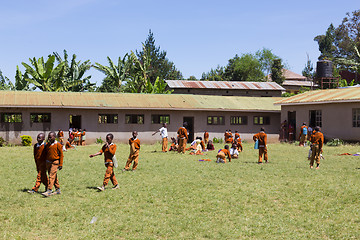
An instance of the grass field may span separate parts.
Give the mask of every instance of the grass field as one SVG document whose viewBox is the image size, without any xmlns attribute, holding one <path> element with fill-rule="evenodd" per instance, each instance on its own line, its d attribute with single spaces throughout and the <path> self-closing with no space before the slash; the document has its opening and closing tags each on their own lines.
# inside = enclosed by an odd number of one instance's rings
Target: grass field
<svg viewBox="0 0 360 240">
<path fill-rule="evenodd" d="M 360 152 L 360 145 L 333 147 L 324 147 L 324 159 L 319 170 L 309 170 L 307 158 L 308 149 L 286 144 L 269 144 L 269 164 L 257 165 L 257 151 L 252 149 L 252 144 L 244 144 L 245 150 L 238 159 L 226 164 L 215 164 L 215 151 L 202 156 L 213 160 L 209 162 L 199 162 L 199 156 L 183 155 L 159 152 L 160 144 L 142 146 L 138 171 L 121 173 L 129 152 L 128 145 L 118 145 L 117 156 L 120 165 L 116 172 L 116 176 L 121 186 L 119 190 L 111 190 L 111 182 L 105 192 L 98 192 L 94 187 L 101 186 L 105 170 L 102 156 L 91 159 L 87 156 L 100 150 L 100 145 L 92 145 L 65 152 L 64 167 L 59 173 L 62 194 L 45 199 L 39 194 L 29 194 L 25 192 L 34 185 L 36 174 L 31 147 L 0 147 L 0 238 L 5 239 L 360 239 L 360 157 L 336 155 L 345 152 L 353 153 Z M 93 217 L 98 218 L 94 224 L 89 223 Z"/>
</svg>

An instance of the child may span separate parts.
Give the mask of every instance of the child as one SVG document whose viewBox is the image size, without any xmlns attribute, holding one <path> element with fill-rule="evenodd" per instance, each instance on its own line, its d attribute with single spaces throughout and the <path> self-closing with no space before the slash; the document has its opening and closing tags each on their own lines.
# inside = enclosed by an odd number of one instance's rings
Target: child
<svg viewBox="0 0 360 240">
<path fill-rule="evenodd" d="M 86 144 L 85 145 L 86 135 L 86 129 L 83 129 L 80 133 L 80 144 L 81 146 L 85 146 Z"/>
<path fill-rule="evenodd" d="M 176 138 L 172 137 L 171 139 L 172 143 L 169 149 L 169 151 L 173 151 L 177 152 L 178 148 L 178 146 Z"/>
<path fill-rule="evenodd" d="M 237 159 L 239 155 L 239 153 L 237 149 L 237 144 L 235 143 L 233 143 L 231 148 L 229 152 L 230 152 L 231 158 Z"/>
<path fill-rule="evenodd" d="M 43 192 L 42 194 L 46 197 L 57 194 L 61 194 L 59 182 L 57 176 L 57 171 L 62 169 L 63 165 L 63 157 L 62 145 L 58 142 L 56 140 L 56 136 L 55 132 L 50 132 L 48 135 L 48 142 L 45 146 L 44 151 L 46 162 L 46 168 L 48 172 L 49 181 L 47 191 Z M 52 192 L 52 187 L 55 186 L 56 190 L 56 191 Z"/>
<path fill-rule="evenodd" d="M 45 136 L 43 133 L 39 133 L 37 137 L 37 142 L 34 146 L 34 150 L 33 152 L 36 165 L 37 172 L 37 176 L 36 180 L 35 185 L 32 189 L 27 192 L 32 193 L 37 193 L 39 188 L 42 182 L 45 186 L 46 191 L 47 190 L 48 184 L 48 178 L 46 174 L 46 161 L 44 153 L 45 141 Z"/>
<path fill-rule="evenodd" d="M 224 149 L 220 149 L 218 152 L 217 157 L 216 155 L 217 159 L 216 163 L 226 163 L 226 155 L 228 158 L 230 163 L 231 161 L 231 156 L 229 151 L 229 147 L 230 146 L 226 145 L 225 144 Z"/>
<path fill-rule="evenodd" d="M 212 140 L 209 140 L 208 144 L 207 145 L 207 150 L 209 150 L 210 151 L 215 150 Z"/>
<path fill-rule="evenodd" d="M 255 143 L 257 139 L 258 141 L 259 154 L 258 159 L 258 164 L 262 164 L 262 158 L 263 154 L 264 156 L 265 163 L 268 163 L 268 159 L 267 142 L 267 134 L 265 133 L 265 129 L 262 127 L 260 130 L 260 132 L 254 135 L 253 138 L 253 139 Z"/>
<path fill-rule="evenodd" d="M 104 158 L 106 169 L 107 167 L 105 174 L 103 184 L 101 187 L 97 187 L 98 190 L 103 191 L 104 191 L 110 179 L 112 181 L 113 185 L 114 185 L 112 189 L 118 189 L 119 187 L 118 182 L 116 179 L 113 168 L 114 166 L 113 158 L 115 154 L 116 150 L 116 146 L 113 142 L 112 144 L 113 138 L 113 134 L 110 133 L 106 135 L 106 142 L 103 146 L 100 151 L 96 153 L 89 156 L 91 158 L 95 156 L 102 155 L 104 152 Z"/>
<path fill-rule="evenodd" d="M 131 163 L 134 162 L 132 167 L 132 171 L 135 171 L 138 165 L 139 154 L 140 146 L 140 141 L 137 137 L 138 135 L 137 131 L 133 131 L 132 134 L 132 138 L 129 139 L 130 151 L 129 157 L 126 164 L 124 169 L 122 170 L 125 171 L 129 171 Z"/>
<path fill-rule="evenodd" d="M 58 138 L 60 143 L 63 144 L 64 133 L 63 132 L 61 129 L 59 129 L 57 135 Z"/>
</svg>

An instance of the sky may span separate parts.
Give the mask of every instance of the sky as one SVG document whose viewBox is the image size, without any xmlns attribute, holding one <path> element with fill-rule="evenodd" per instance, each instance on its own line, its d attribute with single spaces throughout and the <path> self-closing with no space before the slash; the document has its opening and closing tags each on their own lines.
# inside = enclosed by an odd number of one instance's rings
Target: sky
<svg viewBox="0 0 360 240">
<path fill-rule="evenodd" d="M 96 62 L 107 66 L 107 55 L 115 62 L 131 51 L 140 50 L 148 35 L 150 28 L 154 35 L 156 45 L 167 52 L 167 57 L 186 78 L 193 76 L 199 79 L 203 73 L 219 66 L 226 66 L 229 60 L 237 54 L 253 53 L 263 48 L 270 49 L 276 55 L 282 58 L 290 70 L 300 74 L 305 66 L 308 54 L 315 67 L 319 55 L 318 44 L 313 40 L 315 36 L 324 34 L 332 22 L 336 28 L 348 12 L 360 9 L 360 0 L 346 0 L 338 1 L 330 0 L 274 1 L 260 0 L 256 1 L 228 0 L 217 1 L 207 0 L 189 0 L 175 1 L 155 0 L 151 1 L 93 0 L 65 0 L 59 1 L 37 0 L 20 0 L 8 1 L 2 0 L 0 11 L 0 70 L 13 82 L 17 64 L 24 73 L 22 62 L 29 63 L 29 58 L 47 56 L 55 52 L 62 53 L 65 48 L 69 55 L 76 54 L 78 60 Z M 87 74 L 92 76 L 91 81 L 100 85 L 104 75 L 92 68 Z"/>
</svg>

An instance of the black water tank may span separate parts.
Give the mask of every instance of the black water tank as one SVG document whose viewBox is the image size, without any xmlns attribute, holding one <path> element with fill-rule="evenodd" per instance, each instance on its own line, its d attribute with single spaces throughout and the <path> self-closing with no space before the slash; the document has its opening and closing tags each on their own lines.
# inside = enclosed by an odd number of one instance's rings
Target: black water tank
<svg viewBox="0 0 360 240">
<path fill-rule="evenodd" d="M 332 68 L 332 62 L 328 60 L 322 60 L 317 62 L 316 74 L 318 78 L 329 78 L 333 77 Z"/>
</svg>

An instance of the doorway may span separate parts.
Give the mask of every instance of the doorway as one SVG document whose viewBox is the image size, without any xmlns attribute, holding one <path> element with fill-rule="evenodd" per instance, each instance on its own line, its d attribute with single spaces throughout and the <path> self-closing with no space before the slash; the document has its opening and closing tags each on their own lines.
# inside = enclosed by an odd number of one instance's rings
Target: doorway
<svg viewBox="0 0 360 240">
<path fill-rule="evenodd" d="M 188 143 L 191 143 L 194 139 L 194 117 L 183 117 L 183 122 L 187 122 L 188 139 Z"/>
<path fill-rule="evenodd" d="M 69 128 L 72 128 L 81 129 L 81 115 L 70 115 L 69 120 Z"/>
<path fill-rule="evenodd" d="M 289 124 L 288 128 L 288 132 L 289 136 L 288 139 L 291 143 L 291 141 L 295 141 L 296 136 L 296 111 L 288 111 L 288 124 Z"/>
</svg>

